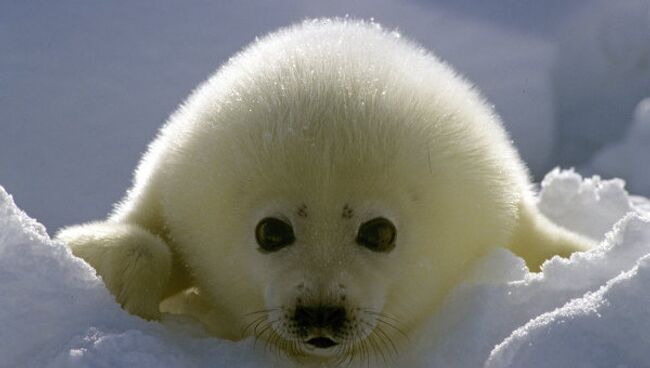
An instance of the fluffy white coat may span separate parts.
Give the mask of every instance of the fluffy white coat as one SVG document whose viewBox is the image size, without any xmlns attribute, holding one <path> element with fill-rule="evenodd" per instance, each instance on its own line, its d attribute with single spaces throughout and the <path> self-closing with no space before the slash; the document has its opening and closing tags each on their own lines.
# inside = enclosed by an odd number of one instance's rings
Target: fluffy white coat
<svg viewBox="0 0 650 368">
<path fill-rule="evenodd" d="M 527 171 L 493 110 L 472 86 L 436 57 L 396 33 L 383 31 L 377 24 L 346 20 L 314 20 L 277 31 L 257 41 L 232 58 L 190 96 L 162 129 L 141 160 L 131 190 L 107 220 L 66 228 L 58 236 L 97 270 L 112 293 L 128 311 L 146 318 L 159 318 L 161 300 L 193 287 L 190 302 L 175 309 L 198 315 L 215 335 L 235 340 L 255 333 L 298 359 L 341 359 L 372 345 L 376 355 L 391 349 L 380 340 L 399 342 L 436 311 L 451 288 L 459 283 L 474 262 L 495 247 L 506 247 L 524 258 L 530 267 L 537 270 L 546 258 L 589 247 L 591 243 L 550 223 L 537 211 Z M 335 355 L 308 348 L 290 328 L 295 306 L 302 302 L 320 303 L 340 297 L 352 332 L 340 337 Z M 296 242 L 272 254 L 260 252 L 254 233 L 257 222 L 268 216 L 280 217 L 294 228 Z M 386 253 L 374 252 L 354 242 L 360 224 L 377 217 L 389 218 L 397 229 L 395 249 Z M 258 324 L 269 326 L 263 333 L 248 326 L 265 310 Z"/>
</svg>

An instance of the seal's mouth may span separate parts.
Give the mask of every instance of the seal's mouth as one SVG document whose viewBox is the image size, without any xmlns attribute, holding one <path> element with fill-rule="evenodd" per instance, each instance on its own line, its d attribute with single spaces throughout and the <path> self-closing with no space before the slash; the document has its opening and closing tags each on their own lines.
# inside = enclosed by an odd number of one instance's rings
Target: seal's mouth
<svg viewBox="0 0 650 368">
<path fill-rule="evenodd" d="M 322 349 L 327 349 L 337 345 L 337 343 L 333 340 L 327 337 L 318 336 L 320 337 L 315 337 L 310 339 L 306 341 L 306 343 L 314 347 Z"/>
</svg>

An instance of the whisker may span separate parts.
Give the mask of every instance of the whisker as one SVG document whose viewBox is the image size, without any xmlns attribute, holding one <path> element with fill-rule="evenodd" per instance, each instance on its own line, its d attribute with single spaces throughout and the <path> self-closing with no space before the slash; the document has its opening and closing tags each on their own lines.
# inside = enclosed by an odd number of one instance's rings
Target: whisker
<svg viewBox="0 0 650 368">
<path fill-rule="evenodd" d="M 290 345 L 291 353 L 291 354 L 295 356 L 299 354 L 299 350 L 300 351 L 297 345 L 298 345 L 296 340 L 292 340 Z"/>
<path fill-rule="evenodd" d="M 392 340 L 389 335 L 384 332 L 378 324 L 375 328 L 380 334 L 384 336 L 392 348 L 395 354 L 395 356 L 399 355 L 399 352 L 396 346 Z"/>
<path fill-rule="evenodd" d="M 373 330 L 370 335 L 369 334 L 367 338 L 373 347 L 373 349 L 375 353 L 381 355 L 384 365 L 384 367 L 387 363 L 386 357 L 383 351 L 379 346 L 375 338 L 377 338 Z"/>
<path fill-rule="evenodd" d="M 242 336 L 246 336 L 246 334 L 251 327 L 255 324 L 258 324 L 268 318 L 268 317 L 266 314 L 255 319 L 244 327 L 242 330 L 241 334 Z"/>
<path fill-rule="evenodd" d="M 257 345 L 257 343 L 260 337 L 259 334 L 255 333 L 254 336 L 254 340 L 253 347 L 254 349 Z"/>
<path fill-rule="evenodd" d="M 336 359 L 334 362 L 334 366 L 337 367 L 341 367 L 344 362 L 347 355 L 348 345 L 344 344 L 338 347 L 337 346 Z"/>
<path fill-rule="evenodd" d="M 265 322 L 266 323 L 272 324 L 271 323 L 268 319 L 269 318 L 265 318 L 256 323 L 254 327 L 253 328 L 253 334 L 257 336 L 258 336 L 258 334 L 257 330 L 260 326 L 260 325 L 264 326 Z"/>
<path fill-rule="evenodd" d="M 364 349 L 366 353 L 366 366 L 369 368 L 370 366 L 372 356 L 371 353 L 369 343 L 367 339 L 365 339 L 361 342 L 363 342 Z"/>
<path fill-rule="evenodd" d="M 379 326 L 374 326 L 375 328 L 372 333 L 379 341 L 384 348 L 384 349 L 389 355 L 390 361 L 395 362 L 398 352 L 395 346 L 392 341 Z M 371 324 L 365 321 L 361 321 L 367 325 L 373 327 Z M 392 350 L 390 349 L 392 345 Z"/>
<path fill-rule="evenodd" d="M 384 320 L 380 317 L 377 317 L 376 320 L 377 321 L 384 324 L 385 325 L 392 328 L 405 338 L 407 340 L 409 340 L 409 336 L 402 330 L 393 323 Z"/>
<path fill-rule="evenodd" d="M 280 340 L 280 336 L 272 331 L 270 332 L 271 336 L 269 339 L 270 343 L 274 351 L 272 352 L 275 354 L 276 358 L 280 359 L 282 356 L 282 346 L 283 342 Z"/>
<path fill-rule="evenodd" d="M 263 334 L 267 332 L 272 326 L 272 323 L 274 322 L 264 321 L 267 322 L 259 333 L 256 332 L 256 328 L 255 331 L 255 339 L 254 346 L 255 346 L 259 338 L 263 337 Z M 266 341 L 266 344 L 268 344 L 268 341 Z"/>
<path fill-rule="evenodd" d="M 382 312 L 371 309 L 365 308 L 367 309 L 362 309 L 360 310 L 366 313 L 374 315 L 378 315 L 383 317 L 394 321 L 395 322 L 400 322 L 398 318 L 397 318 L 393 315 L 389 314 L 385 312 Z"/>
<path fill-rule="evenodd" d="M 342 349 L 340 347 L 339 350 L 337 353 L 336 359 L 334 360 L 333 365 L 333 366 L 337 367 L 341 367 L 342 364 L 345 356 L 345 348 L 343 348 L 343 352 L 339 351 Z"/>
<path fill-rule="evenodd" d="M 272 309 L 268 309 L 253 311 L 245 314 L 245 316 L 249 316 L 257 314 L 268 314 L 275 311 L 279 310 L 281 308 L 270 308 Z"/>
<path fill-rule="evenodd" d="M 352 363 L 354 358 L 354 354 L 353 345 L 351 344 L 345 344 L 343 348 L 343 353 L 339 355 L 339 357 L 336 361 L 336 366 L 340 366 L 344 364 L 345 364 L 345 367 L 349 367 Z"/>
<path fill-rule="evenodd" d="M 356 350 L 353 345 L 349 345 L 347 351 L 346 350 L 346 355 L 348 355 L 347 363 L 347 367 L 349 367 L 354 362 L 355 358 Z"/>
<path fill-rule="evenodd" d="M 264 333 L 268 333 L 269 337 L 265 339 L 266 342 L 265 351 L 268 351 L 269 353 L 273 353 L 273 350 L 277 348 L 277 345 L 272 341 L 274 341 L 276 336 L 277 336 L 273 331 L 271 327 L 272 327 L 272 322 L 265 330 L 262 334 L 261 333 L 262 338 Z"/>
</svg>

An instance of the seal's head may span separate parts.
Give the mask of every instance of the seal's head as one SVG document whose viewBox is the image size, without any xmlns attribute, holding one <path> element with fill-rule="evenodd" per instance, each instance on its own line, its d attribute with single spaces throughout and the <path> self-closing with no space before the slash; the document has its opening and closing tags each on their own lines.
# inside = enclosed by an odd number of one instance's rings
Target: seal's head
<svg viewBox="0 0 650 368">
<path fill-rule="evenodd" d="M 350 21 L 312 21 L 266 36 L 236 56 L 196 92 L 163 131 L 163 144 L 172 147 L 164 158 L 167 170 L 159 170 L 163 210 L 169 237 L 193 273 L 200 290 L 214 310 L 216 333 L 233 339 L 253 334 L 292 354 L 348 356 L 374 350 L 389 355 L 401 338 L 434 312 L 447 292 L 460 281 L 468 266 L 492 247 L 506 243 L 516 218 L 518 196 L 526 190 L 525 171 L 494 114 L 471 87 L 439 60 L 395 34 L 382 31 L 377 25 Z"/>
</svg>

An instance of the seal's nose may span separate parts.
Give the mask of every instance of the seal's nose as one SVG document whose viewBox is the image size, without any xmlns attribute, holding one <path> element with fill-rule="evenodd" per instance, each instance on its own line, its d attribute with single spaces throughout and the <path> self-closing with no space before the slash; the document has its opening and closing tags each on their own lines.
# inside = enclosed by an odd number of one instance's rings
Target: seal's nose
<svg viewBox="0 0 650 368">
<path fill-rule="evenodd" d="M 335 331 L 342 327 L 346 319 L 346 312 L 343 307 L 323 305 L 317 306 L 299 306 L 295 308 L 294 319 L 300 328 L 304 329 L 315 328 L 328 328 Z"/>
</svg>

